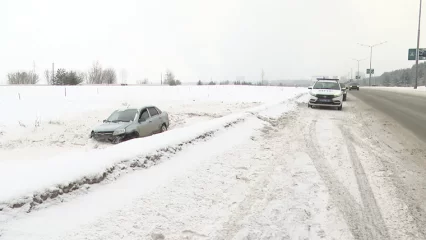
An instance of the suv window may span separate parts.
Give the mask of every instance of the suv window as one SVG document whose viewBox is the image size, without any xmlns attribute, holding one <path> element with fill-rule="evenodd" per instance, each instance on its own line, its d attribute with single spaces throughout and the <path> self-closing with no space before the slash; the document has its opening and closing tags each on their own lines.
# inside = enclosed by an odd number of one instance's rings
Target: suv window
<svg viewBox="0 0 426 240">
<path fill-rule="evenodd" d="M 144 109 L 141 114 L 140 119 L 140 120 L 144 121 L 148 119 L 150 117 L 147 109 Z"/>
<path fill-rule="evenodd" d="M 148 110 L 151 116 L 152 117 L 153 117 L 159 114 L 157 110 L 155 110 L 157 109 L 153 107 L 149 107 Z"/>
</svg>

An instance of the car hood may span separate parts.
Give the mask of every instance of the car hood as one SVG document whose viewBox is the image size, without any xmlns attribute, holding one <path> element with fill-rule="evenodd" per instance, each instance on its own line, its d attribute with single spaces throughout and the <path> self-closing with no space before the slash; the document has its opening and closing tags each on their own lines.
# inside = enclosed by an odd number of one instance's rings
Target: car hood
<svg viewBox="0 0 426 240">
<path fill-rule="evenodd" d="M 110 122 L 106 122 L 94 128 L 93 131 L 98 132 L 105 132 L 114 131 L 114 130 L 128 127 L 133 122 L 120 122 L 116 123 Z"/>
<path fill-rule="evenodd" d="M 329 95 L 333 95 L 341 93 L 341 90 L 325 89 L 312 89 L 311 92 L 312 94 Z"/>
</svg>

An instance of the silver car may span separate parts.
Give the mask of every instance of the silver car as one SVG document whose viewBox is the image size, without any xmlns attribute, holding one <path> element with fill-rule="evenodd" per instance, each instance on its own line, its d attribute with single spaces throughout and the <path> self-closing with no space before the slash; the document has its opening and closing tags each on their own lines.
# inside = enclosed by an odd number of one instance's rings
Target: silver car
<svg viewBox="0 0 426 240">
<path fill-rule="evenodd" d="M 100 125 L 96 127 L 91 131 L 90 138 L 100 141 L 107 141 L 116 144 L 130 139 L 149 136 L 158 133 L 166 131 L 169 126 L 169 118 L 168 113 L 162 111 L 154 106 L 146 106 L 139 109 L 131 108 L 115 111 Z"/>
</svg>

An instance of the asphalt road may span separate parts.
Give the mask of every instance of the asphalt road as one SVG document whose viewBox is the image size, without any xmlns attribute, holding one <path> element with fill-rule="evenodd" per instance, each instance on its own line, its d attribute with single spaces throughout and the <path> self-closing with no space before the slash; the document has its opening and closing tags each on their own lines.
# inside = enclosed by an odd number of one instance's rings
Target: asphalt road
<svg viewBox="0 0 426 240">
<path fill-rule="evenodd" d="M 368 88 L 362 88 L 358 91 L 349 91 L 349 95 L 352 95 L 363 101 L 376 109 L 381 111 L 391 117 L 403 126 L 414 133 L 422 141 L 426 142 L 426 95 L 422 96 L 412 95 L 408 93 L 400 92 L 394 92 Z"/>
</svg>

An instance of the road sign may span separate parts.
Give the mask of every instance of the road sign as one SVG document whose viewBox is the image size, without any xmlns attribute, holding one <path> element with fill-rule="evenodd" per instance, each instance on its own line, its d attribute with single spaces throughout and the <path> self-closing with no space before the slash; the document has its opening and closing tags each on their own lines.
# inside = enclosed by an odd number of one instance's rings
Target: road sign
<svg viewBox="0 0 426 240">
<path fill-rule="evenodd" d="M 361 77 L 360 76 L 356 76 L 356 78 L 358 81 Z"/>
<path fill-rule="evenodd" d="M 416 60 L 416 49 L 409 49 L 408 56 L 408 60 Z M 419 60 L 426 60 L 426 50 L 425 48 L 421 48 L 420 50 L 419 48 Z"/>
<path fill-rule="evenodd" d="M 372 75 L 373 73 L 374 75 L 374 69 L 367 69 L 367 74 L 370 74 L 370 70 Z"/>
</svg>

